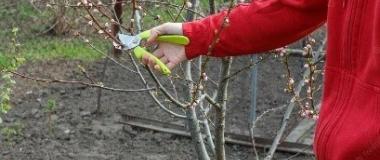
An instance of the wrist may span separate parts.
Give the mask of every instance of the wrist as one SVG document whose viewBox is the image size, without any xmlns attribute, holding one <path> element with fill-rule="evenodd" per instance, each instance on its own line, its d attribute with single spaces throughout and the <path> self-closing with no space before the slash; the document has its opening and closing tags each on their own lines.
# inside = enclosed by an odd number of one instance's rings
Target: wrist
<svg viewBox="0 0 380 160">
<path fill-rule="evenodd" d="M 162 34 L 170 34 L 183 35 L 182 27 L 182 23 L 171 23 L 167 22 L 169 23 L 164 23 L 164 24 L 160 26 L 162 26 L 162 30 L 164 33 Z"/>
</svg>

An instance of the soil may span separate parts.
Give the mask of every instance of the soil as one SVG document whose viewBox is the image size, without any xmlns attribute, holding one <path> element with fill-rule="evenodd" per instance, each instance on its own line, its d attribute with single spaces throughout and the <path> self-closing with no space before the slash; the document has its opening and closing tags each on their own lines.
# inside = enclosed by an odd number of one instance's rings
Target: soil
<svg viewBox="0 0 380 160">
<path fill-rule="evenodd" d="M 178 159 L 185 160 L 198 159 L 190 139 L 168 134 L 135 128 L 118 123 L 123 114 L 131 115 L 175 123 L 182 123 L 182 121 L 171 117 L 166 113 L 159 109 L 146 93 L 126 93 L 103 91 L 102 98 L 101 114 L 92 114 L 96 109 L 97 89 L 74 85 L 50 84 L 38 83 L 16 77 L 17 84 L 13 91 L 12 100 L 14 108 L 6 115 L 4 124 L 9 126 L 18 124 L 21 129 L 20 133 L 8 139 L 1 135 L 0 152 L 0 159 L 9 160 L 35 160 L 39 159 L 48 160 L 63 160 L 67 159 L 84 160 L 110 159 L 147 160 L 157 160 Z M 283 92 L 284 80 L 281 76 L 284 72 L 284 68 L 278 59 L 270 58 L 264 63 L 260 64 L 259 69 L 258 96 L 258 116 L 267 109 L 287 104 L 290 96 Z M 247 134 L 248 118 L 250 103 L 250 83 L 249 72 L 244 72 L 232 80 L 230 87 L 227 117 L 227 131 L 242 134 Z M 27 63 L 19 69 L 19 72 L 27 73 L 41 77 L 61 79 L 74 79 L 85 80 L 77 68 L 78 64 L 84 66 L 91 77 L 100 79 L 104 61 L 89 63 L 74 61 L 55 60 L 55 61 Z M 108 63 L 104 85 L 122 88 L 142 88 L 141 83 L 136 76 L 122 69 L 113 63 Z M 273 138 L 281 122 L 284 110 L 268 114 L 258 125 L 256 131 L 258 136 Z M 235 145 L 226 145 L 227 159 L 236 160 L 254 159 L 252 148 Z M 249 62 L 247 56 L 235 59 L 232 72 L 237 70 Z M 44 111 L 48 99 L 55 99 L 57 106 L 55 111 L 51 113 Z M 292 59 L 294 70 L 302 69 L 302 64 L 296 59 Z M 213 60 L 209 66 L 210 70 L 217 74 L 217 61 Z M 277 153 L 275 159 L 286 159 L 293 154 Z M 291 126 L 297 123 L 298 115 L 292 115 Z M 305 156 L 297 156 L 293 159 L 305 160 L 314 158 Z M 210 74 L 210 79 L 216 78 L 216 74 Z M 264 150 L 259 150 L 260 154 L 265 154 Z"/>
</svg>

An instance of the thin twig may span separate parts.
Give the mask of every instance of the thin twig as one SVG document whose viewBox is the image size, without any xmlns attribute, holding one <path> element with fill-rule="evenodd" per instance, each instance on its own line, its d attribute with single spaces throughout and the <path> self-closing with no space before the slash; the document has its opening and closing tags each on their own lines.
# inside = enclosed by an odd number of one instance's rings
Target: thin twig
<svg viewBox="0 0 380 160">
<path fill-rule="evenodd" d="M 281 126 L 279 130 L 267 155 L 265 158 L 265 160 L 270 160 L 272 159 L 277 148 L 284 133 L 290 117 L 291 113 L 293 110 L 295 106 L 295 100 L 292 100 L 289 104 L 283 118 Z M 293 88 L 294 92 L 293 94 L 296 96 L 301 94 L 300 93 L 305 83 L 304 79 L 306 79 L 309 75 L 310 70 L 305 70 L 304 74 L 303 75 L 303 80 L 300 81 L 295 89 L 294 90 Z M 320 53 L 322 53 L 322 51 L 326 43 L 325 43 L 327 39 L 325 37 L 322 44 L 319 48 L 317 53 L 314 56 L 313 61 L 315 62 L 319 56 Z M 301 106 L 303 105 L 301 104 L 300 104 Z"/>
<path fill-rule="evenodd" d="M 252 62 L 248 65 L 231 74 L 226 77 L 225 79 L 229 79 L 233 77 L 238 75 L 238 74 L 247 70 L 251 68 L 256 66 L 258 64 L 262 62 L 268 58 L 270 56 L 263 56 L 265 57 L 260 57 L 258 61 Z"/>
<path fill-rule="evenodd" d="M 97 92 L 97 104 L 95 112 L 98 113 L 100 113 L 101 105 L 102 90 L 100 88 Z M 107 68 L 109 59 L 105 59 L 103 63 L 104 63 L 103 66 L 103 68 L 101 74 L 101 79 L 99 80 L 104 81 Z"/>
<path fill-rule="evenodd" d="M 94 46 L 93 44 L 89 43 L 88 44 L 89 46 L 97 52 L 101 54 L 106 57 L 106 58 L 110 60 L 124 69 L 133 73 L 137 73 L 137 71 L 133 70 L 130 68 L 118 62 L 118 61 L 107 54 L 103 52 Z"/>
<path fill-rule="evenodd" d="M 188 0 L 184 0 L 182 5 L 180 9 L 178 14 L 177 15 L 174 20 L 174 22 L 177 22 L 179 17 L 180 17 L 186 5 L 187 1 Z"/>
<path fill-rule="evenodd" d="M 105 31 L 104 27 L 102 27 L 98 21 L 91 12 L 89 8 L 88 7 L 84 7 L 87 13 L 88 13 L 92 20 L 96 25 L 99 29 L 100 30 L 104 31 L 102 32 L 104 33 L 116 43 L 120 45 L 122 44 L 118 39 L 106 30 Z"/>
<path fill-rule="evenodd" d="M 149 73 L 158 86 L 158 87 L 170 101 L 177 105 L 178 107 L 185 108 L 187 105 L 179 101 L 170 94 L 168 90 L 166 90 L 166 89 L 161 83 L 158 79 L 157 77 L 149 67 L 146 67 Z"/>
<path fill-rule="evenodd" d="M 99 88 L 112 91 L 123 92 L 143 92 L 153 90 L 157 88 L 153 88 L 137 89 L 123 89 L 108 87 L 106 87 L 101 84 L 96 84 L 80 81 L 65 80 L 53 79 L 49 79 L 39 78 L 28 76 L 24 74 L 13 71 L 8 71 L 8 72 L 20 77 L 23 78 L 36 81 L 39 82 L 49 83 L 53 83 L 72 84 L 77 84 L 86 86 L 90 87 Z"/>
</svg>

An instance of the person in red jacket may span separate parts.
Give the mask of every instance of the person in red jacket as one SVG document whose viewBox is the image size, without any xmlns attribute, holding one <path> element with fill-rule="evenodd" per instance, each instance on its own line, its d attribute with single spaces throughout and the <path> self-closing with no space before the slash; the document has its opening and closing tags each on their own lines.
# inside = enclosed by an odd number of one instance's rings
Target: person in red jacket
<svg viewBox="0 0 380 160">
<path fill-rule="evenodd" d="M 221 32 L 220 39 L 213 50 L 210 56 L 220 57 L 227 56 L 235 56 L 275 49 L 295 41 L 312 32 L 327 21 L 328 29 L 328 44 L 322 104 L 320 115 L 315 133 L 314 150 L 318 160 L 380 160 L 380 0 L 260 0 L 247 4 L 240 4 L 233 9 L 228 17 L 229 25 Z M 225 11 L 193 22 L 182 23 L 167 23 L 151 29 L 152 35 L 148 41 L 153 42 L 159 34 L 182 34 L 190 38 L 190 43 L 186 47 L 162 43 L 154 53 L 171 68 L 182 61 L 193 58 L 208 52 L 208 48 L 213 39 L 215 30 L 219 28 L 227 11 Z M 155 64 L 145 56 L 144 61 L 151 65 Z"/>
</svg>

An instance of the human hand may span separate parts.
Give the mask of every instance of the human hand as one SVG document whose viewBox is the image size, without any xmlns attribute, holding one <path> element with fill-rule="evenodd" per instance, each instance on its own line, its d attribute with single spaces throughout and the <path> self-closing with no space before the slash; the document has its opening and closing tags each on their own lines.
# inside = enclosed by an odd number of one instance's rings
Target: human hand
<svg viewBox="0 0 380 160">
<path fill-rule="evenodd" d="M 168 43 L 157 42 L 156 39 L 159 35 L 169 35 L 173 34 L 178 35 L 183 35 L 182 28 L 182 24 L 180 23 L 166 23 L 159 26 L 155 27 L 150 30 L 150 36 L 147 41 L 148 45 L 158 44 L 158 48 L 152 53 L 163 62 L 169 69 L 173 69 L 176 65 L 183 61 L 187 59 L 185 53 L 185 47 L 182 45 L 180 45 Z M 154 59 L 150 58 L 150 56 L 144 54 L 142 62 L 144 62 L 143 63 L 155 68 L 156 70 L 160 70 L 160 68 L 156 63 Z"/>
</svg>

